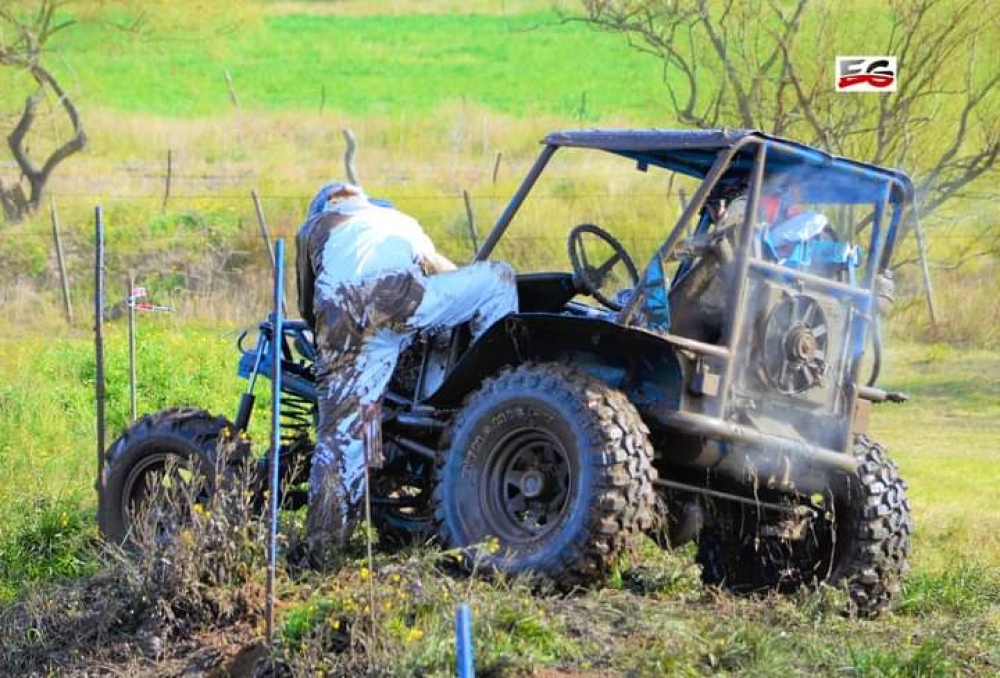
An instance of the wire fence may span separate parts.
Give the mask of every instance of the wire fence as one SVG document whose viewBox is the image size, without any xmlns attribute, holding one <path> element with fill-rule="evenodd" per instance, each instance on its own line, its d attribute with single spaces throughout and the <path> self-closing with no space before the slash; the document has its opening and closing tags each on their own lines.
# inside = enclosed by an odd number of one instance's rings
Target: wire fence
<svg viewBox="0 0 1000 678">
<path fill-rule="evenodd" d="M 90 279 L 94 238 L 92 226 L 93 207 L 99 202 L 106 208 L 108 276 L 114 287 L 130 273 L 179 305 L 197 306 L 192 300 L 216 296 L 235 306 L 257 305 L 267 294 L 253 281 L 266 279 L 270 264 L 267 241 L 280 237 L 292 240 L 313 194 L 285 186 L 258 191 L 269 230 L 265 238 L 250 195 L 262 178 L 256 171 L 167 172 L 164 163 L 139 161 L 118 164 L 112 172 L 94 179 L 77 176 L 53 184 L 55 215 L 62 215 L 61 257 L 57 251 L 56 225 L 41 215 L 21 225 L 0 224 L 0 289 L 0 305 L 29 288 L 52 292 L 60 287 L 85 295 Z M 569 270 L 565 239 L 571 227 L 584 220 L 600 224 L 616 236 L 641 266 L 662 242 L 694 190 L 688 185 L 661 185 L 655 190 L 614 183 L 614 175 L 591 177 L 590 190 L 569 192 L 564 185 L 533 192 L 523 214 L 506 235 L 493 257 L 509 261 L 519 270 Z M 459 262 L 469 260 L 509 201 L 510 192 L 493 183 L 466 190 L 427 191 L 400 184 L 380 195 L 421 220 L 441 251 Z M 944 268 L 1000 253 L 1000 218 L 995 203 L 976 195 L 924 219 L 932 268 Z M 913 243 L 902 243 L 899 259 L 909 265 L 916 261 Z"/>
</svg>

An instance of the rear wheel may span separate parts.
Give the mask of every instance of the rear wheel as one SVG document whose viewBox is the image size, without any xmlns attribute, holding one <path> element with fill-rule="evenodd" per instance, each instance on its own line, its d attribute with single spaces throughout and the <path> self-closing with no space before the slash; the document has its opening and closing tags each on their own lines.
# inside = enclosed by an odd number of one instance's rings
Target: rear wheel
<svg viewBox="0 0 1000 678">
<path fill-rule="evenodd" d="M 882 446 L 860 435 L 853 449 L 860 466 L 839 498 L 826 500 L 810 507 L 817 513 L 804 533 L 789 539 L 787 530 L 772 522 L 761 523 L 755 509 L 734 504 L 718 505 L 700 540 L 698 556 L 704 583 L 723 587 L 735 593 L 790 592 L 803 586 L 824 583 L 847 587 L 854 611 L 863 616 L 874 616 L 885 610 L 899 591 L 901 579 L 907 570 L 913 524 L 905 482 Z"/>
<path fill-rule="evenodd" d="M 468 558 L 487 568 L 513 573 L 531 572 L 554 579 L 563 587 L 600 580 L 622 553 L 632 547 L 653 522 L 654 502 L 652 452 L 645 425 L 624 395 L 597 379 L 562 365 L 528 364 L 502 373 L 469 397 L 450 430 L 450 451 L 437 468 L 434 494 L 435 520 L 439 537 L 447 546 L 462 548 Z M 494 540 L 494 549 L 475 549 Z"/>
<path fill-rule="evenodd" d="M 133 542 L 139 533 L 152 529 L 152 537 L 160 538 L 171 532 L 177 526 L 176 501 L 188 501 L 208 505 L 215 493 L 217 478 L 217 454 L 220 442 L 232 439 L 235 429 L 228 420 L 194 408 L 174 408 L 145 416 L 128 427 L 109 448 L 105 456 L 104 485 L 100 503 L 99 519 L 101 531 L 107 541 L 118 544 Z M 241 465 L 247 452 L 245 445 L 239 444 L 224 462 L 230 467 Z"/>
</svg>

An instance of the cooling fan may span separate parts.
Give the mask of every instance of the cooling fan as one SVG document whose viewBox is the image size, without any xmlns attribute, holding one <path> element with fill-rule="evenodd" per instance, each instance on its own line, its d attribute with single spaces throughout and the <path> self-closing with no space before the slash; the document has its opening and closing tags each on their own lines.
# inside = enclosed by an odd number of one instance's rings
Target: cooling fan
<svg viewBox="0 0 1000 678">
<path fill-rule="evenodd" d="M 810 296 L 800 295 L 785 295 L 772 309 L 764 326 L 762 346 L 763 361 L 763 372 L 768 382 L 776 389 L 786 395 L 801 393 L 821 384 L 827 369 L 826 355 L 828 337 L 826 317 L 819 303 Z"/>
</svg>

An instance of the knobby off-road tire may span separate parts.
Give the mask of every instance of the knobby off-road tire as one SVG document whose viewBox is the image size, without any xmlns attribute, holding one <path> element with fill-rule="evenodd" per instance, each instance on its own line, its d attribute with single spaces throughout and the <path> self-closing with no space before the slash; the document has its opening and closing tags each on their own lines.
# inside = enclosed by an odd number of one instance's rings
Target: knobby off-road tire
<svg viewBox="0 0 1000 678">
<path fill-rule="evenodd" d="M 905 481 L 900 477 L 897 466 L 889 457 L 884 447 L 865 436 L 859 436 L 855 442 L 854 453 L 861 465 L 852 485 L 845 513 L 848 520 L 842 523 L 840 552 L 836 557 L 831 581 L 836 584 L 846 583 L 857 612 L 865 616 L 874 616 L 886 609 L 901 590 L 901 580 L 909 568 L 908 561 L 911 549 L 911 537 L 914 527 Z"/>
<path fill-rule="evenodd" d="M 170 467 L 188 470 L 188 479 L 195 475 L 200 483 L 195 500 L 199 503 L 209 504 L 217 488 L 217 452 L 220 441 L 232 438 L 235 429 L 227 419 L 195 408 L 173 408 L 144 416 L 128 427 L 105 453 L 104 490 L 100 500 L 99 520 L 101 532 L 106 540 L 115 544 L 129 543 L 137 527 L 136 523 L 157 490 L 156 483 Z M 241 467 L 248 451 L 246 444 L 238 444 L 227 460 L 227 470 Z"/>
<path fill-rule="evenodd" d="M 466 565 L 513 574 L 529 572 L 551 580 L 563 589 L 600 581 L 622 553 L 632 548 L 654 521 L 654 484 L 655 474 L 647 428 L 626 396 L 597 379 L 561 364 L 527 364 L 502 372 L 468 397 L 445 437 L 450 449 L 435 469 L 434 518 L 439 539 L 448 547 L 461 549 Z M 479 548 L 494 539 L 494 548 Z"/>
<path fill-rule="evenodd" d="M 718 507 L 714 521 L 706 527 L 699 544 L 698 558 L 704 583 L 738 593 L 787 592 L 821 583 L 846 587 L 851 599 L 851 612 L 870 618 L 886 610 L 900 590 L 901 579 L 908 569 L 913 523 L 905 482 L 882 446 L 861 435 L 856 439 L 853 453 L 860 463 L 856 475 L 848 480 L 840 498 L 833 501 L 834 511 L 816 520 L 811 531 L 804 539 L 792 542 L 760 532 L 753 512 L 736 506 Z"/>
</svg>

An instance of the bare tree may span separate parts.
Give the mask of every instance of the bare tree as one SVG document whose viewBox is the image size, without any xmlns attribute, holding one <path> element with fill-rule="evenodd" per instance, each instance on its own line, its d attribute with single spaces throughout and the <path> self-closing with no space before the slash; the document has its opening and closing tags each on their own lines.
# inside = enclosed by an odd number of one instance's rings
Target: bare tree
<svg viewBox="0 0 1000 678">
<path fill-rule="evenodd" d="M 867 25 L 853 38 L 844 31 L 852 10 L 835 3 L 811 3 L 805 0 L 582 0 L 586 22 L 624 34 L 634 47 L 662 60 L 669 103 L 682 123 L 703 127 L 735 126 L 758 129 L 799 139 L 836 153 L 903 167 L 915 174 L 924 215 L 956 197 L 997 166 L 1000 149 L 1000 30 L 992 0 L 891 0 L 880 16 L 883 22 Z M 898 89 L 895 93 L 846 95 L 834 92 L 834 59 L 837 54 L 883 54 L 897 56 L 899 67 Z"/>
<path fill-rule="evenodd" d="M 35 89 L 27 96 L 22 111 L 7 138 L 8 145 L 12 155 L 29 187 L 27 197 L 19 183 L 8 189 L 0 185 L 0 202 L 8 219 L 16 221 L 37 210 L 41 203 L 45 187 L 52 173 L 61 162 L 85 147 L 86 137 L 76 106 L 52 71 L 43 63 L 47 44 L 54 35 L 73 24 L 72 19 L 57 19 L 57 14 L 65 0 L 35 0 L 30 2 L 16 1 L 0 5 L 0 66 L 28 75 Z M 29 151 L 29 139 L 38 114 L 38 107 L 49 96 L 53 96 L 71 128 L 71 136 L 43 154 L 45 158 L 35 161 Z"/>
</svg>

